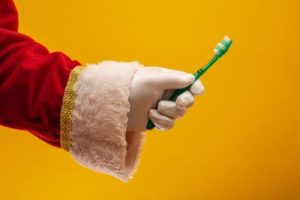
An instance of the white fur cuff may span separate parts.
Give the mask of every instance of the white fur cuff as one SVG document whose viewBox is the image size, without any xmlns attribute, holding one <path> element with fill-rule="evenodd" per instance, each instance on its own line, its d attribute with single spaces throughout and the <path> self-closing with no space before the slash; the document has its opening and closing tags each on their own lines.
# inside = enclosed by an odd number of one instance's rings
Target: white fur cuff
<svg viewBox="0 0 300 200">
<path fill-rule="evenodd" d="M 69 134 L 70 146 L 69 150 L 75 159 L 83 165 L 96 171 L 106 173 L 114 176 L 126 182 L 133 173 L 137 164 L 139 153 L 141 149 L 144 133 L 140 132 L 126 132 L 128 118 L 127 115 L 130 109 L 129 98 L 129 88 L 133 75 L 140 66 L 139 62 L 119 62 L 107 61 L 99 64 L 93 64 L 86 67 L 81 71 L 73 87 L 74 97 L 74 102 L 72 114 L 72 127 Z"/>
</svg>

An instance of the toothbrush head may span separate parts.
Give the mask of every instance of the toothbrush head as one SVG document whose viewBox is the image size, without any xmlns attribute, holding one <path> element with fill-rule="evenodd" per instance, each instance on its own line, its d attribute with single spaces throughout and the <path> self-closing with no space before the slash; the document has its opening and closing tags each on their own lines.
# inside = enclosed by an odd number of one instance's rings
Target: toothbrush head
<svg viewBox="0 0 300 200">
<path fill-rule="evenodd" d="M 214 49 L 214 53 L 219 57 L 221 57 L 225 54 L 232 44 L 232 40 L 227 36 L 225 36 L 223 40 L 219 43 L 217 45 Z"/>
</svg>

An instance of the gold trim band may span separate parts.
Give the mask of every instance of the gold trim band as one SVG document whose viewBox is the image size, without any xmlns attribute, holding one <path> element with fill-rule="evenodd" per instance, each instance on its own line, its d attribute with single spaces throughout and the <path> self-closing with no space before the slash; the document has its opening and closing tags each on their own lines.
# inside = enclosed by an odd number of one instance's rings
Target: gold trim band
<svg viewBox="0 0 300 200">
<path fill-rule="evenodd" d="M 60 116 L 60 141 L 61 147 L 67 151 L 70 151 L 71 145 L 71 141 L 70 134 L 72 130 L 72 112 L 73 114 L 75 96 L 74 85 L 78 78 L 81 72 L 86 67 L 78 66 L 71 70 L 69 78 L 64 92 L 64 93 L 61 111 Z"/>
</svg>

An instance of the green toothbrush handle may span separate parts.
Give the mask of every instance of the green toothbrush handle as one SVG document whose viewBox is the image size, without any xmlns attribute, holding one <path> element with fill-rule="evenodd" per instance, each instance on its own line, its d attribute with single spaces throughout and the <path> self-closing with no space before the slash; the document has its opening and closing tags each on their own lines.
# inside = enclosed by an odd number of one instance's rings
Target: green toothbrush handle
<svg viewBox="0 0 300 200">
<path fill-rule="evenodd" d="M 195 78 L 194 82 L 208 70 L 218 59 L 224 55 L 232 44 L 232 41 L 227 37 L 229 36 L 225 36 L 223 40 L 215 47 L 214 51 L 215 55 L 214 56 L 205 66 L 201 68 L 194 74 Z M 192 84 L 184 88 L 175 90 L 174 92 L 169 99 L 171 101 L 176 101 L 177 97 L 181 94 L 187 90 L 189 90 L 192 85 Z M 147 129 L 152 130 L 155 126 L 151 120 L 149 118 L 147 125 Z"/>
<path fill-rule="evenodd" d="M 175 102 L 178 96 L 187 90 L 189 90 L 193 83 L 201 77 L 218 59 L 220 57 L 216 55 L 209 61 L 209 63 L 202 68 L 201 68 L 195 73 L 194 74 L 195 78 L 194 82 L 190 85 L 184 88 L 175 90 L 174 92 L 169 99 L 170 101 L 174 101 Z M 151 120 L 149 119 L 147 124 L 147 128 L 148 130 L 152 130 L 155 126 Z"/>
<path fill-rule="evenodd" d="M 148 130 L 152 130 L 155 126 L 151 120 L 149 119 L 147 124 L 147 128 Z"/>
<path fill-rule="evenodd" d="M 189 90 L 193 83 L 188 86 L 184 88 L 175 90 L 169 99 L 170 101 L 174 101 L 175 102 L 178 96 L 182 94 L 184 92 L 188 90 Z M 148 130 L 152 130 L 155 126 L 151 120 L 149 118 L 148 122 L 147 127 Z M 200 73 L 200 69 L 198 72 L 194 74 L 195 78 L 195 79 L 194 83 L 205 71 L 201 71 Z M 200 74 L 201 72 L 201 75 Z"/>
</svg>

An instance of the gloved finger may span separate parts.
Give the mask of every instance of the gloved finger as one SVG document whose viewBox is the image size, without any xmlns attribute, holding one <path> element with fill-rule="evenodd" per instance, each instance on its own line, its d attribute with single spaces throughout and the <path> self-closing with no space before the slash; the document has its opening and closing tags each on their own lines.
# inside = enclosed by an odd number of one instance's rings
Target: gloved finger
<svg viewBox="0 0 300 200">
<path fill-rule="evenodd" d="M 194 79 L 194 76 L 191 74 L 185 73 L 181 74 L 176 72 L 177 73 L 172 72 L 171 70 L 167 71 L 164 69 L 165 70 L 160 70 L 160 72 L 155 75 L 155 82 L 156 86 L 162 89 L 172 89 L 183 88 L 193 83 Z"/>
<path fill-rule="evenodd" d="M 186 110 L 187 109 L 181 109 L 177 108 L 177 107 L 176 103 L 172 101 L 163 100 L 159 102 L 158 105 L 157 109 L 159 113 L 160 113 L 174 119 L 181 117 L 185 114 Z"/>
<path fill-rule="evenodd" d="M 192 94 L 196 96 L 201 95 L 204 91 L 204 87 L 201 81 L 202 80 L 197 79 L 199 80 L 195 81 L 189 90 L 190 90 Z"/>
<path fill-rule="evenodd" d="M 149 117 L 156 127 L 158 129 L 164 131 L 170 129 L 174 126 L 175 122 L 175 120 L 161 114 L 155 109 L 151 109 L 149 113 Z"/>
<path fill-rule="evenodd" d="M 184 92 L 180 95 L 177 97 L 176 102 L 177 108 L 181 109 L 185 109 L 190 107 L 192 106 L 194 102 L 194 98 L 193 94 L 189 91 L 186 91 Z"/>
</svg>

